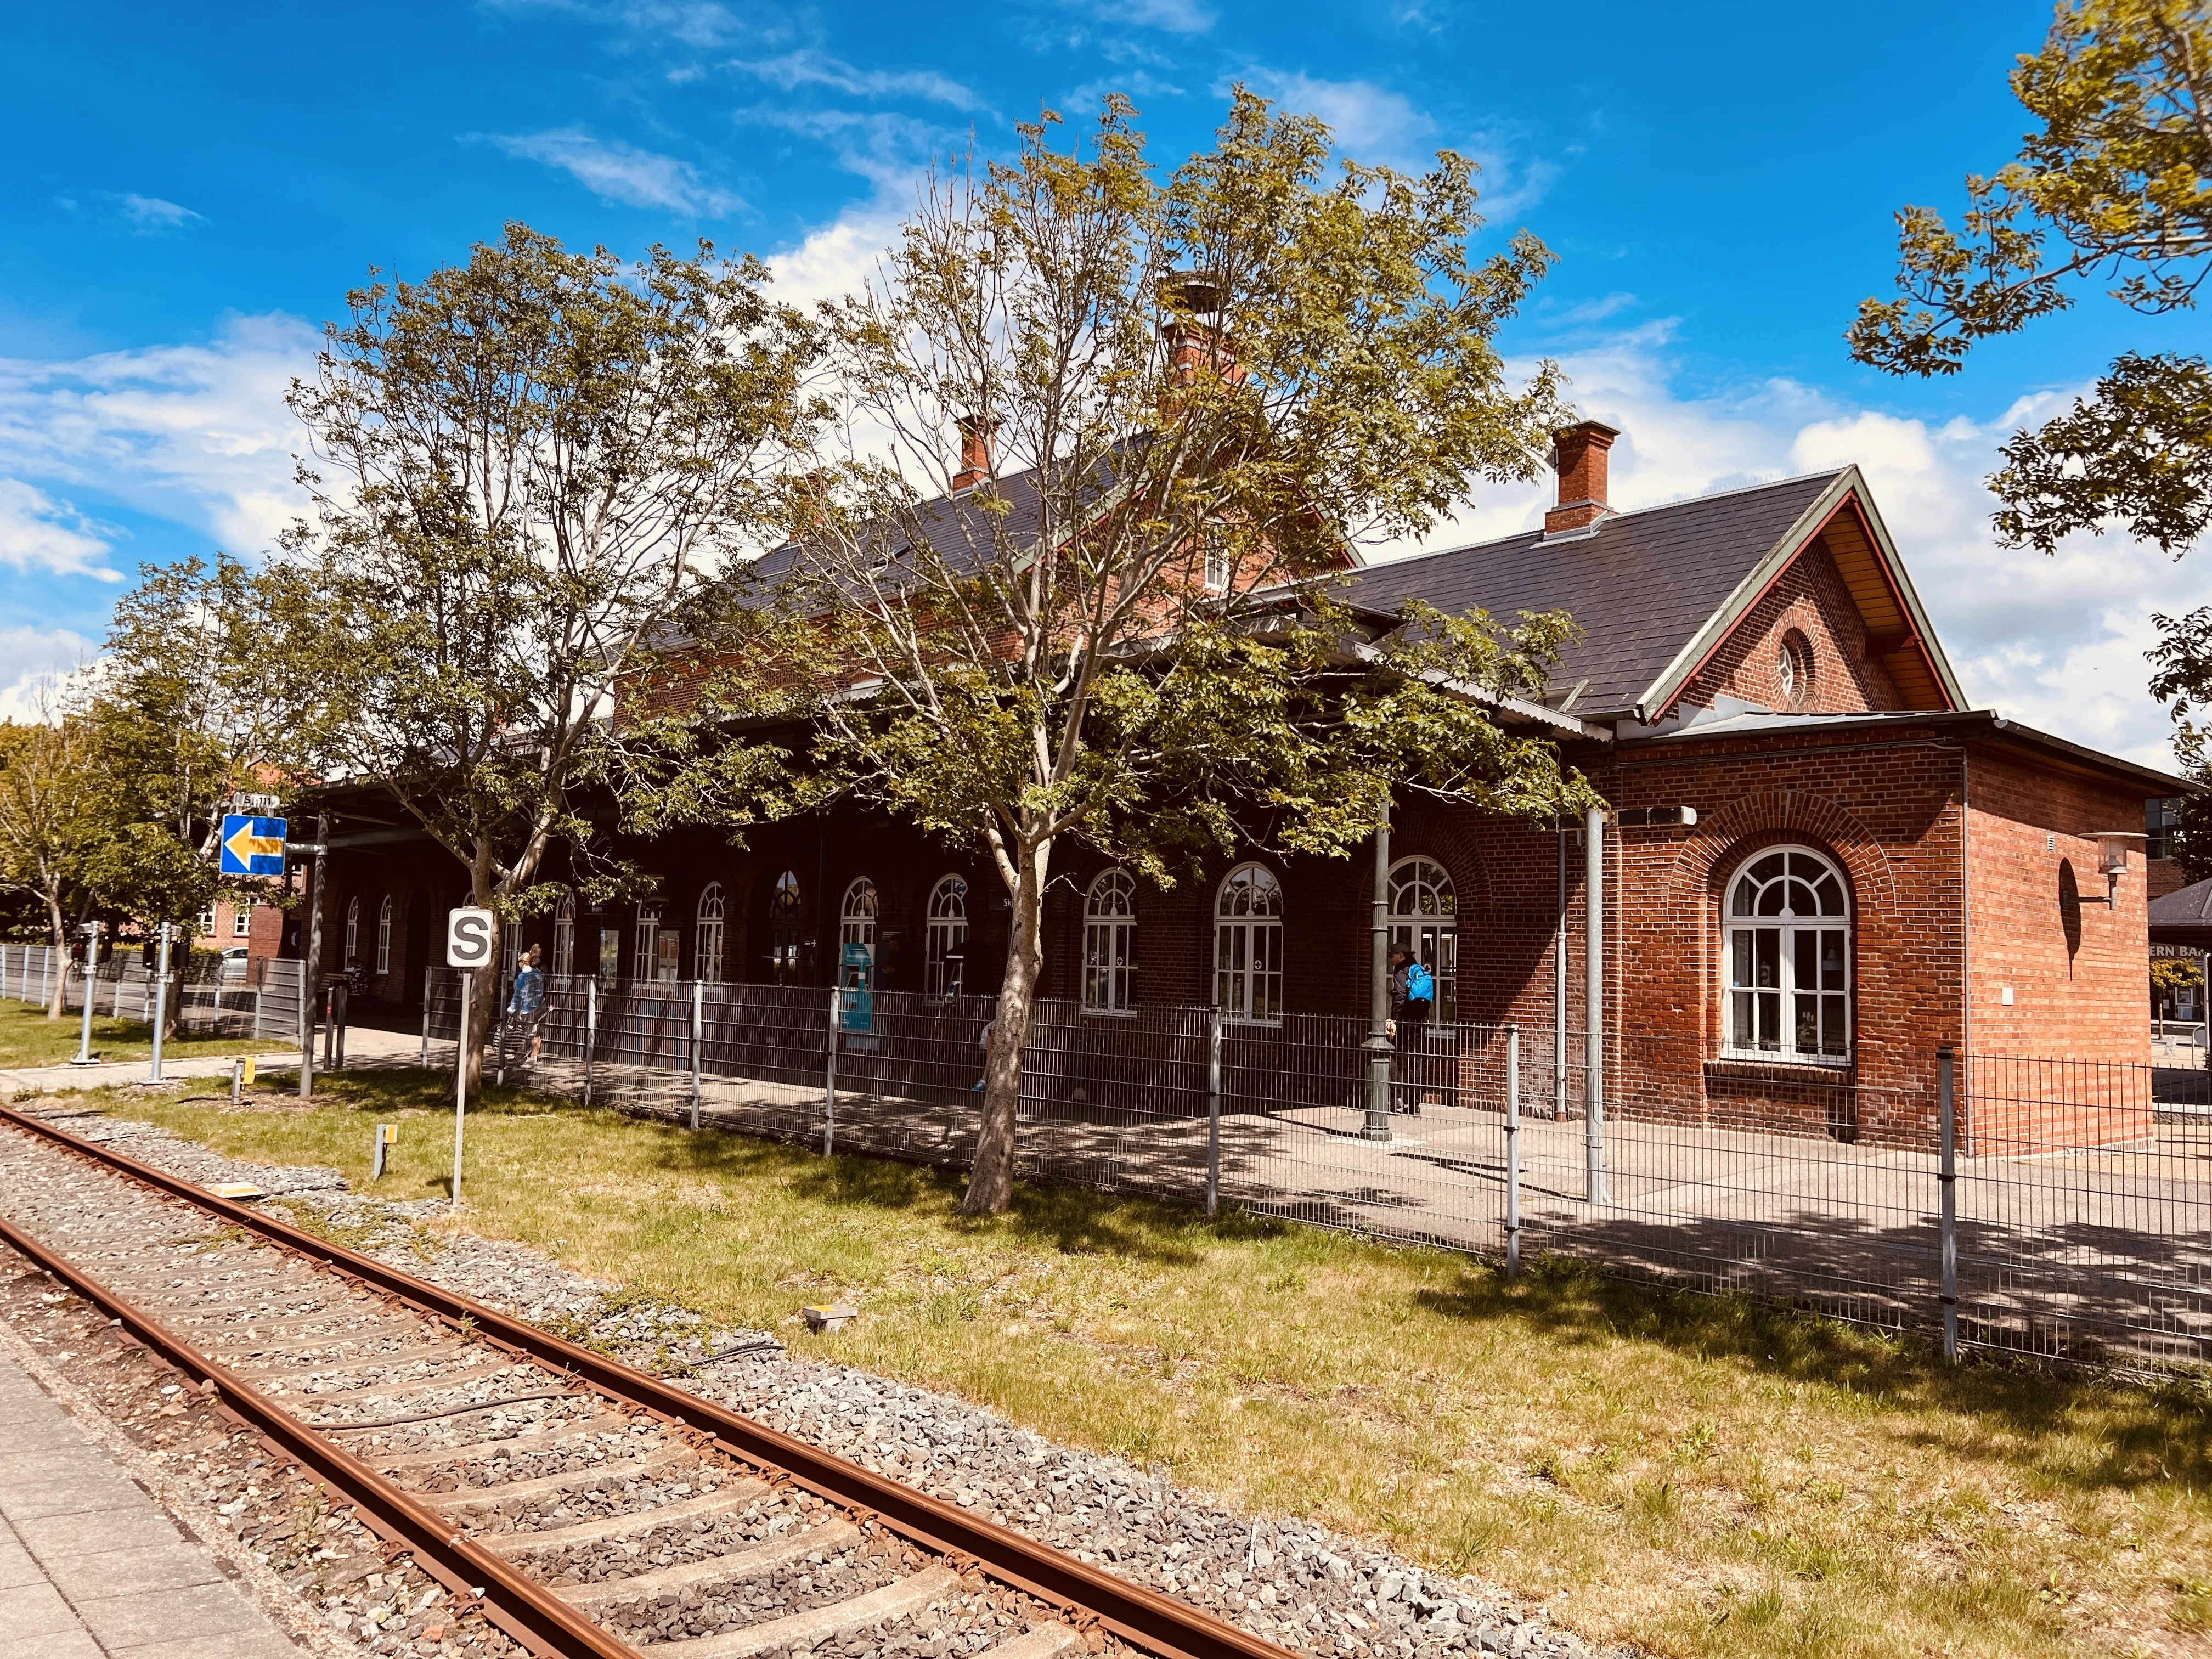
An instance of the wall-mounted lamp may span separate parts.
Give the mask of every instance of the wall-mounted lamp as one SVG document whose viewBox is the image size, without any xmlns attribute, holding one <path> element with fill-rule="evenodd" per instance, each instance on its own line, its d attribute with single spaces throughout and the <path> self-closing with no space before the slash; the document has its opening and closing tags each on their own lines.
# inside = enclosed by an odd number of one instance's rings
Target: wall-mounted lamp
<svg viewBox="0 0 2212 1659">
<path fill-rule="evenodd" d="M 2103 899 L 2084 896 L 2081 902 L 2101 902 L 2111 908 L 2117 908 L 2117 893 L 2121 878 L 2128 870 L 2130 845 L 2135 842 L 2148 842 L 2148 834 L 2139 831 L 2108 831 L 2094 833 L 2099 848 L 2099 869 L 2107 881 L 2107 894 Z"/>
</svg>

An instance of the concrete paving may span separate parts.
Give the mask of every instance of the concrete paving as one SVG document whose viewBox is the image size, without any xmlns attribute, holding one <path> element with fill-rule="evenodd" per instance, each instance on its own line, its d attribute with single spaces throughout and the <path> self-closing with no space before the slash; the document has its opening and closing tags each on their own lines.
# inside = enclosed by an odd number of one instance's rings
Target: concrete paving
<svg viewBox="0 0 2212 1659">
<path fill-rule="evenodd" d="M 143 1056 L 82 1066 L 65 1064 L 0 1070 L 0 1100 L 21 1091 L 58 1092 L 141 1084 L 149 1076 L 150 1060 Z M 348 1037 L 348 1064 L 386 1066 L 415 1064 L 420 1054 L 419 1038 L 386 1031 L 354 1028 Z M 228 1054 L 201 1054 L 185 1057 L 164 1057 L 163 1075 L 167 1081 L 229 1078 L 233 1057 Z M 256 1053 L 257 1071 L 262 1074 L 282 1073 L 296 1079 L 300 1055 L 294 1051 Z M 241 1042 L 237 1054 L 252 1052 L 252 1045 Z M 441 1045 L 449 1064 L 453 1044 Z"/>
<path fill-rule="evenodd" d="M 300 1650 L 222 1571 L 214 1555 L 121 1470 L 80 1423 L 52 1400 L 4 1349 L 0 1349 L 0 1655 L 22 1659 L 298 1659 Z"/>
</svg>

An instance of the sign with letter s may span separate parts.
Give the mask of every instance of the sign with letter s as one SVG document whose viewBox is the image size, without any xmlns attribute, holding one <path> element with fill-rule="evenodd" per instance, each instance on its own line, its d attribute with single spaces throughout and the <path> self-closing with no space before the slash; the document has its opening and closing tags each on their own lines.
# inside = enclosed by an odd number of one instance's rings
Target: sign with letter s
<svg viewBox="0 0 2212 1659">
<path fill-rule="evenodd" d="M 449 911 L 447 941 L 447 966 L 457 969 L 473 969 L 489 966 L 492 958 L 495 919 L 493 912 L 487 908 L 464 906 Z"/>
</svg>

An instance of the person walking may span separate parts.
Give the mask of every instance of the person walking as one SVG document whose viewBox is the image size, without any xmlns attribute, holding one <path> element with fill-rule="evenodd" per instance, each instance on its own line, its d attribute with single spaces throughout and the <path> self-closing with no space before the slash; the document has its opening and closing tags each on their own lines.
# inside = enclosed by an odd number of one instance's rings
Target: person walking
<svg viewBox="0 0 2212 1659">
<path fill-rule="evenodd" d="M 542 1051 L 542 1025 L 546 1011 L 544 976 L 538 967 L 539 948 L 532 945 L 522 956 L 507 1011 L 508 1016 L 530 1040 L 529 1064 L 535 1066 Z"/>
</svg>

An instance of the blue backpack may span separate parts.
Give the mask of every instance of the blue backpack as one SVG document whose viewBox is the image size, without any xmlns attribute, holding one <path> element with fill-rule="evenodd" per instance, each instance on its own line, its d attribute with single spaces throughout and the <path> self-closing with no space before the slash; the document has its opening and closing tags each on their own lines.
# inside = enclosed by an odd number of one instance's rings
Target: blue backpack
<svg viewBox="0 0 2212 1659">
<path fill-rule="evenodd" d="M 1424 965 L 1417 962 L 1409 966 L 1407 972 L 1406 994 L 1407 1001 L 1434 1001 L 1434 981 L 1430 970 Z"/>
</svg>

